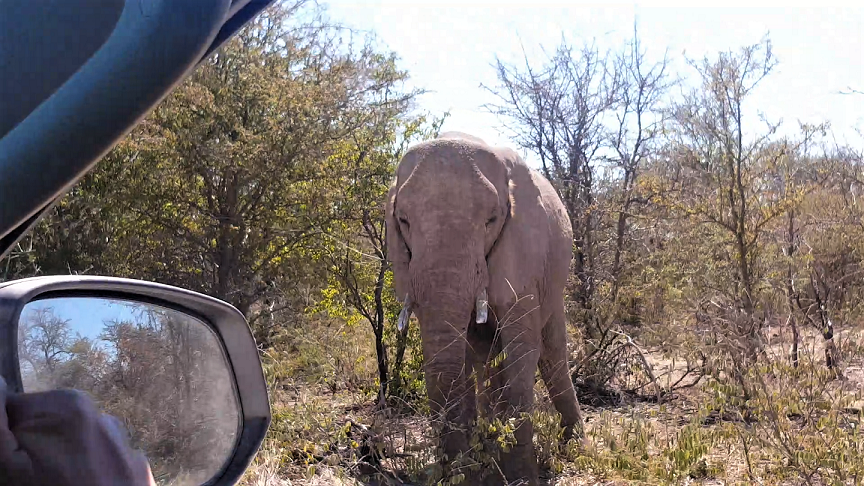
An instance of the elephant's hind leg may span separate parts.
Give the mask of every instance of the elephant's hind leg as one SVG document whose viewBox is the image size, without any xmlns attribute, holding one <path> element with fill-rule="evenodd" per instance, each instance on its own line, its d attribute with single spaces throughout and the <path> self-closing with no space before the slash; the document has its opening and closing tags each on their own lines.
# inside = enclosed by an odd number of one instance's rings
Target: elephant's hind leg
<svg viewBox="0 0 864 486">
<path fill-rule="evenodd" d="M 543 346 L 539 364 L 541 375 L 555 408 L 562 416 L 561 421 L 564 428 L 564 440 L 567 441 L 575 435 L 580 438 L 584 438 L 583 422 L 581 410 L 569 372 L 569 363 L 566 344 L 567 340 L 563 298 L 552 313 L 543 330 Z"/>
</svg>

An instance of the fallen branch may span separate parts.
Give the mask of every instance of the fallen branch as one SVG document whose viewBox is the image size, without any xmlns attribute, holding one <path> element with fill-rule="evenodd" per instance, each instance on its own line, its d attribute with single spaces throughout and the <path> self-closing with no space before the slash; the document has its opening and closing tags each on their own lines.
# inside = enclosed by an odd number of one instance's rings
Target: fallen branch
<svg viewBox="0 0 864 486">
<path fill-rule="evenodd" d="M 657 402 L 660 403 L 661 397 L 666 392 L 659 383 L 654 372 L 653 368 L 648 361 L 643 351 L 633 340 L 629 335 L 619 331 L 611 331 L 623 337 L 626 339 L 625 344 L 635 350 L 639 357 L 643 365 L 645 371 L 651 381 L 650 382 L 654 384 L 656 389 Z"/>
<path fill-rule="evenodd" d="M 653 368 L 646 358 L 645 353 L 631 337 L 623 332 L 609 329 L 609 332 L 622 337 L 624 342 L 610 350 L 607 348 L 602 350 L 596 349 L 592 355 L 582 359 L 577 364 L 570 368 L 570 373 L 571 377 L 584 366 L 585 362 L 601 353 L 611 358 L 619 356 L 622 350 L 626 348 L 631 348 L 638 356 L 642 364 L 644 370 L 650 381 L 646 384 L 641 386 L 637 389 L 645 387 L 649 384 L 654 384 L 656 391 L 656 397 L 658 404 L 667 391 L 660 384 L 654 372 Z"/>
</svg>

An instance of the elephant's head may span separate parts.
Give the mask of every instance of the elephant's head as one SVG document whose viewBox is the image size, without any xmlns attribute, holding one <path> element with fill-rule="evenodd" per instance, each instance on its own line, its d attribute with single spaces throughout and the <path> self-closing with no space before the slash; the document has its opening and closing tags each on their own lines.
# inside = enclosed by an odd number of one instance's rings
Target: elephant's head
<svg viewBox="0 0 864 486">
<path fill-rule="evenodd" d="M 486 259 L 507 226 L 512 206 L 511 162 L 506 153 L 493 148 L 473 137 L 456 133 L 447 133 L 436 139 L 419 144 L 409 150 L 400 161 L 395 180 L 388 195 L 386 211 L 388 259 L 392 261 L 396 294 L 420 320 L 422 334 L 430 333 L 430 338 L 444 337 L 442 329 L 467 326 L 473 311 L 477 311 L 477 322 L 484 322 L 486 291 L 490 274 Z M 400 327 L 407 319 L 408 312 L 403 312 Z"/>
</svg>

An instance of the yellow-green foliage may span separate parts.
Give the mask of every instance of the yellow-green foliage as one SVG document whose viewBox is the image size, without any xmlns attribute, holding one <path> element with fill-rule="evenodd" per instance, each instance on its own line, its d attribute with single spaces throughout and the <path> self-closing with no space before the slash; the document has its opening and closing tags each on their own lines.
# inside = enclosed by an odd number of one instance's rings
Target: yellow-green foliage
<svg viewBox="0 0 864 486">
<path fill-rule="evenodd" d="M 673 483 L 689 476 L 704 476 L 710 474 L 706 470 L 716 471 L 716 467 L 706 466 L 706 456 L 716 443 L 716 436 L 710 431 L 692 423 L 680 428 L 670 428 L 634 413 L 627 415 L 602 412 L 595 425 L 589 428 L 588 435 L 593 444 L 586 454 L 576 459 L 577 466 L 601 477 L 622 477 L 629 480 L 653 483 Z"/>
<path fill-rule="evenodd" d="M 373 391 L 376 377 L 375 357 L 370 328 L 359 323 L 352 323 L 339 320 L 312 316 L 305 318 L 295 327 L 283 329 L 271 348 L 262 357 L 268 379 L 275 384 L 296 382 L 311 385 L 325 385 L 331 392 L 346 389 L 364 392 Z"/>
<path fill-rule="evenodd" d="M 864 437 L 860 432 L 862 391 L 859 385 L 836 379 L 835 374 L 809 355 L 805 355 L 796 369 L 785 360 L 773 360 L 747 368 L 746 381 L 749 398 L 737 407 L 730 406 L 726 397 L 729 388 L 718 384 L 712 384 L 714 408 L 730 411 L 749 420 L 747 424 L 734 423 L 740 439 L 759 449 L 764 460 L 763 474 L 783 477 L 790 476 L 806 482 L 817 481 L 827 484 L 846 484 L 851 481 L 857 483 L 864 479 Z"/>
<path fill-rule="evenodd" d="M 323 467 L 336 466 L 343 462 L 345 451 L 353 451 L 359 447 L 359 443 L 349 436 L 350 425 L 334 406 L 332 401 L 301 393 L 294 402 L 288 402 L 278 398 L 274 403 L 272 422 L 261 451 L 256 459 L 255 466 L 271 468 L 278 475 L 284 477 L 310 477 Z"/>
</svg>

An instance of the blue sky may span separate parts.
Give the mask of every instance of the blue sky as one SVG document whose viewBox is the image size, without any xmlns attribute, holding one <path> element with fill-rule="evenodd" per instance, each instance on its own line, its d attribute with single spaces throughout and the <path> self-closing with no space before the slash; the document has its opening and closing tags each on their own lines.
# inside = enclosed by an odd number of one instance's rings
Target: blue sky
<svg viewBox="0 0 864 486">
<path fill-rule="evenodd" d="M 84 337 L 96 340 L 104 328 L 106 321 L 117 320 L 137 320 L 131 308 L 121 301 L 98 298 L 80 297 L 69 297 L 67 298 L 54 298 L 35 301 L 27 304 L 22 313 L 22 319 L 26 319 L 27 315 L 38 309 L 49 307 L 53 308 L 53 312 L 58 318 L 70 320 L 70 328 L 72 335 L 79 334 Z"/>
<path fill-rule="evenodd" d="M 480 108 L 483 103 L 494 99 L 478 85 L 496 85 L 492 64 L 496 55 L 508 62 L 522 60 L 522 45 L 534 64 L 542 60 L 541 46 L 551 51 L 560 41 L 562 33 L 573 43 L 595 40 L 600 48 L 620 46 L 632 33 L 634 18 L 638 21 L 640 36 L 650 59 L 659 60 L 668 47 L 675 72 L 688 76 L 693 72 L 684 64 L 683 51 L 692 59 L 756 43 L 768 32 L 780 65 L 753 96 L 751 107 L 760 109 L 772 120 L 782 119 L 787 130 L 796 128 L 798 119 L 809 122 L 830 121 L 838 137 L 861 147 L 864 142 L 852 127 L 864 128 L 864 96 L 845 96 L 837 93 L 851 85 L 864 91 L 864 8 L 840 7 L 848 2 L 819 1 L 820 8 L 758 8 L 759 2 L 726 1 L 729 8 L 669 8 L 670 2 L 603 2 L 539 2 L 528 7 L 528 2 L 485 1 L 394 1 L 324 0 L 333 19 L 358 28 L 375 31 L 381 41 L 402 57 L 402 67 L 410 70 L 414 84 L 435 91 L 422 97 L 420 108 L 437 113 L 452 112 L 443 129 L 467 131 L 493 143 L 511 145 L 506 136 L 499 134 L 500 121 Z"/>
</svg>

